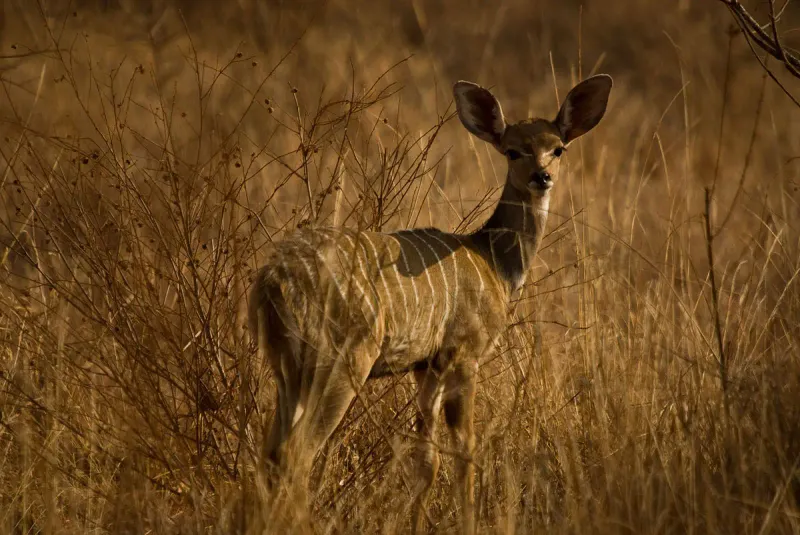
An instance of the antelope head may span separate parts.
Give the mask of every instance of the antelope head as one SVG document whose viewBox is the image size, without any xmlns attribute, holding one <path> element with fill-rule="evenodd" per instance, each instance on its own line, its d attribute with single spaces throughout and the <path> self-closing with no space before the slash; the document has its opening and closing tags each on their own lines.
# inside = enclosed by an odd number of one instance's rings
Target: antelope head
<svg viewBox="0 0 800 535">
<path fill-rule="evenodd" d="M 458 114 L 465 128 L 479 138 L 489 143 L 507 158 L 508 164 L 508 184 L 524 197 L 534 199 L 546 196 L 558 178 L 559 160 L 571 142 L 596 126 L 604 116 L 613 80 L 607 75 L 596 75 L 581 82 L 569 92 L 554 121 L 537 118 L 523 120 L 513 124 L 507 123 L 499 102 L 489 90 L 471 82 L 459 81 L 454 85 L 454 93 Z"/>
</svg>

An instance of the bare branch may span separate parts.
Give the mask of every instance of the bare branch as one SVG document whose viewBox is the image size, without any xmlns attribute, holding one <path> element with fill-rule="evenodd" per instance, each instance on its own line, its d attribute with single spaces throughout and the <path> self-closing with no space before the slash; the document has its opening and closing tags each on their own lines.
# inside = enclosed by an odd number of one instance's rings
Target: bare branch
<svg viewBox="0 0 800 535">
<path fill-rule="evenodd" d="M 768 34 L 757 20 L 751 16 L 738 0 L 719 0 L 728 7 L 741 30 L 765 51 L 782 62 L 793 76 L 800 78 L 800 59 L 788 49 L 781 44 L 777 28 L 777 23 L 780 13 L 776 14 L 774 7 L 774 0 L 769 1 L 770 20 L 768 24 L 772 31 L 772 35 Z"/>
</svg>

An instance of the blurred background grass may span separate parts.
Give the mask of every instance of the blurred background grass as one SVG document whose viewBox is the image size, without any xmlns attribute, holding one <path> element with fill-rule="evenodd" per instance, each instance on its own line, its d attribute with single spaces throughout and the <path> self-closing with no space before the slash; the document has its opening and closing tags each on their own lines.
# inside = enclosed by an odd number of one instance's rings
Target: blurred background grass
<svg viewBox="0 0 800 535">
<path fill-rule="evenodd" d="M 497 357 L 482 366 L 478 403 L 478 497 L 481 532 L 626 533 L 789 533 L 799 529 L 800 396 L 797 190 L 800 183 L 800 112 L 763 72 L 721 3 L 634 1 L 375 1 L 355 7 L 342 0 L 204 2 L 121 0 L 41 3 L 8 0 L 0 4 L 0 253 L 0 524 L 4 532 L 407 532 L 408 464 L 414 384 L 406 377 L 372 383 L 318 460 L 312 512 L 274 510 L 254 466 L 261 419 L 271 419 L 271 382 L 253 364 L 243 317 L 248 278 L 265 243 L 298 226 L 344 225 L 386 230 L 425 225 L 460 231 L 473 229 L 487 217 L 504 181 L 504 161 L 452 120 L 451 84 L 466 78 L 494 89 L 510 119 L 553 115 L 571 85 L 592 73 L 607 72 L 616 82 L 603 124 L 570 151 L 554 198 L 544 246 Z M 445 440 L 444 462 L 430 512 L 440 532 L 457 529 Z M 781 18 L 782 42 L 797 45 L 799 8 L 789 1 Z M 711 291 L 705 216 L 711 219 L 718 305 Z M 753 2 L 747 5 L 757 17 L 766 6 Z"/>
</svg>

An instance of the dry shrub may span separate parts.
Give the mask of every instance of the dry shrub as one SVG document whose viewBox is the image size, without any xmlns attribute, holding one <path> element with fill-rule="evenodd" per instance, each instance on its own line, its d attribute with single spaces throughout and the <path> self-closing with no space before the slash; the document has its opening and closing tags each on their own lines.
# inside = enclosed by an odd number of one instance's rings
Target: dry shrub
<svg viewBox="0 0 800 535">
<path fill-rule="evenodd" d="M 452 121 L 449 86 L 460 77 L 494 86 L 511 118 L 552 112 L 572 81 L 596 71 L 610 72 L 617 81 L 607 117 L 597 131 L 570 150 L 539 259 L 497 355 L 482 365 L 477 414 L 479 523 L 484 532 L 797 532 L 800 446 L 798 340 L 800 232 L 797 226 L 799 111 L 764 78 L 741 39 L 726 33 L 727 16 L 717 5 L 650 2 L 586 3 L 374 2 L 355 11 L 336 0 L 284 6 L 274 2 L 119 2 L 72 2 L 68 7 L 7 4 L 2 61 L 0 212 L 0 523 L 6 532 L 285 532 L 406 532 L 410 487 L 408 456 L 414 413 L 411 377 L 370 382 L 317 461 L 310 518 L 299 510 L 274 510 L 256 466 L 261 419 L 270 418 L 272 384 L 253 357 L 243 320 L 248 282 L 264 244 L 299 226 L 339 225 L 383 230 L 426 225 L 460 231 L 473 229 L 487 216 L 503 182 L 504 163 Z M 443 463 L 430 514 L 443 532 L 457 526 L 447 439 L 442 436 Z M 705 220 L 710 217 L 716 291 L 712 291 Z M 704 204 L 705 188 L 714 190 L 711 206 Z M 783 17 L 798 16 L 790 3 Z"/>
</svg>

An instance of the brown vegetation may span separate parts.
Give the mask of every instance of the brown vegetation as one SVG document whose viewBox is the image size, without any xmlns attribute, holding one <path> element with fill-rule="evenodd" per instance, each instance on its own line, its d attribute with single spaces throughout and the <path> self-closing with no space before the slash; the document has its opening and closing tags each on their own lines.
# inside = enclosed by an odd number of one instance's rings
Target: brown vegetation
<svg viewBox="0 0 800 535">
<path fill-rule="evenodd" d="M 510 119 L 553 114 L 572 83 L 600 70 L 615 77 L 615 89 L 604 121 L 565 158 L 537 268 L 514 307 L 516 321 L 502 337 L 501 352 L 480 368 L 476 414 L 476 497 L 480 532 L 784 533 L 800 530 L 798 463 L 800 456 L 800 295 L 797 278 L 800 268 L 800 110 L 769 80 L 719 2 L 530 2 L 382 1 L 351 9 L 344 0 L 284 2 L 79 1 L 56 7 L 11 1 L 0 6 L 0 403 L 0 529 L 4 532 L 285 532 L 406 532 L 408 525 L 410 431 L 414 388 L 410 376 L 376 381 L 354 404 L 315 465 L 311 513 L 273 508 L 254 460 L 261 419 L 271 417 L 271 381 L 250 381 L 254 354 L 244 327 L 249 277 L 262 260 L 264 244 L 299 226 L 339 225 L 380 230 L 429 225 L 450 231 L 475 229 L 499 196 L 505 170 L 500 156 L 473 142 L 452 117 L 451 83 L 464 78 L 493 88 Z M 451 452 L 443 442 L 443 466 L 431 500 L 431 516 L 441 532 L 457 530 Z M 791 1 L 779 21 L 783 47 L 797 46 L 798 8 Z M 781 79 L 781 64 L 762 58 Z M 796 81 L 786 76 L 784 87 L 796 93 Z M 746 4 L 757 19 L 765 6 Z"/>
</svg>

